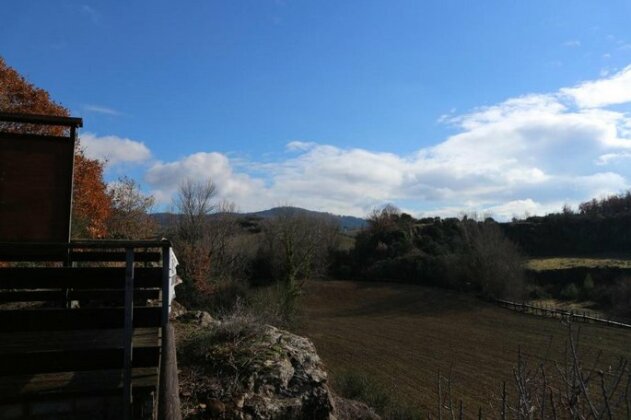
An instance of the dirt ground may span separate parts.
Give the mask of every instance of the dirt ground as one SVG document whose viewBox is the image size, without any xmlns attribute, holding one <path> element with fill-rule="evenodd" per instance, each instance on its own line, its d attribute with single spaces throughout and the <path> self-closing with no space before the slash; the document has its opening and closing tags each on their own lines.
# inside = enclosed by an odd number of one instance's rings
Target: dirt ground
<svg viewBox="0 0 631 420">
<path fill-rule="evenodd" d="M 453 401 L 462 400 L 468 416 L 475 414 L 481 405 L 486 412 L 494 412 L 488 402 L 498 401 L 503 380 L 510 386 L 519 348 L 531 367 L 536 368 L 543 359 L 562 361 L 569 328 L 561 321 L 516 313 L 467 295 L 449 291 L 412 285 L 323 280 L 308 282 L 301 305 L 300 332 L 314 341 L 333 378 L 345 371 L 358 370 L 366 373 L 392 390 L 393 394 L 406 403 L 416 405 L 422 412 L 435 411 L 437 400 L 437 375 L 451 376 Z M 584 361 L 591 361 L 599 350 L 603 351 L 601 365 L 605 369 L 621 356 L 631 359 L 631 331 L 588 324 L 576 324 L 580 329 L 580 351 Z M 553 362 L 548 361 L 547 366 L 553 370 Z"/>
</svg>

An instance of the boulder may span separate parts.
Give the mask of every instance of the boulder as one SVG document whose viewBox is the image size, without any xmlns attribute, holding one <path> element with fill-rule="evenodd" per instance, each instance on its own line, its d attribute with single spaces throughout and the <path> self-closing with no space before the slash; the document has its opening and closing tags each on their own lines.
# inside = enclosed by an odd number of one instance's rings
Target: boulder
<svg viewBox="0 0 631 420">
<path fill-rule="evenodd" d="M 184 418 L 267 419 L 336 419 L 334 400 L 328 386 L 326 371 L 312 342 L 308 339 L 269 325 L 252 325 L 229 320 L 215 321 L 202 331 L 197 331 L 179 344 L 178 357 L 181 370 L 180 381 Z M 187 322 L 197 322 L 195 318 L 190 318 Z"/>
<path fill-rule="evenodd" d="M 220 323 L 219 321 L 214 319 L 208 312 L 204 311 L 185 311 L 183 314 L 179 315 L 177 319 L 189 324 L 194 324 L 199 327 L 204 328 L 208 328 Z"/>
<path fill-rule="evenodd" d="M 365 403 L 336 396 L 334 396 L 334 400 L 336 409 L 336 415 L 339 420 L 345 419 L 352 420 L 379 420 L 382 418 L 374 412 L 374 410 Z"/>
<path fill-rule="evenodd" d="M 169 315 L 170 320 L 174 320 L 185 314 L 187 310 L 184 306 L 174 299 L 171 304 L 171 309 Z"/>
</svg>

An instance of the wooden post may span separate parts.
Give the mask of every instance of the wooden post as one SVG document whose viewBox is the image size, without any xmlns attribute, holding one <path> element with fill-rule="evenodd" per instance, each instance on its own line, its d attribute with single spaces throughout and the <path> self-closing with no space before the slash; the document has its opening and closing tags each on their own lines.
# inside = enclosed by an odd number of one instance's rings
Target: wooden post
<svg viewBox="0 0 631 420">
<path fill-rule="evenodd" d="M 502 403 L 500 417 L 503 420 L 507 419 L 506 418 L 506 383 L 504 380 L 502 388 Z"/>
<path fill-rule="evenodd" d="M 158 420 L 181 420 L 177 363 L 176 349 L 173 326 L 169 324 L 170 280 L 170 246 L 163 246 L 162 251 L 162 262 L 163 266 L 162 279 L 162 325 L 160 363 L 160 370 L 158 408 Z"/>
<path fill-rule="evenodd" d="M 166 332 L 162 339 L 161 369 L 160 388 L 160 392 L 158 408 L 158 420 L 182 420 L 180 408 L 179 387 L 177 361 L 173 326 L 169 324 L 165 328 Z"/>
<path fill-rule="evenodd" d="M 163 246 L 162 249 L 162 328 L 165 328 L 169 321 L 170 286 L 170 246 Z"/>
<path fill-rule="evenodd" d="M 126 248 L 126 268 L 125 283 L 124 306 L 124 337 L 123 341 L 124 345 L 123 352 L 124 352 L 123 369 L 123 406 L 124 411 L 123 416 L 124 419 L 130 419 L 132 415 L 132 370 L 133 348 L 133 301 L 134 279 L 134 252 L 133 248 Z"/>
<path fill-rule="evenodd" d="M 441 380 L 440 369 L 438 372 L 438 385 L 437 383 L 438 389 L 438 419 L 441 420 L 442 418 L 442 395 Z"/>
</svg>

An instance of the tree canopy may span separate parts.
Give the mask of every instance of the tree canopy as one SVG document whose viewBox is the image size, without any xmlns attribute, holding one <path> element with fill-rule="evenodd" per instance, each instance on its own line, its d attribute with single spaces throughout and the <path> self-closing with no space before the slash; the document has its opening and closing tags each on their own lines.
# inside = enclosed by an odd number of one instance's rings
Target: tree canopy
<svg viewBox="0 0 631 420">
<path fill-rule="evenodd" d="M 73 237 L 88 237 L 93 238 L 104 237 L 107 233 L 106 222 L 111 210 L 111 202 L 108 196 L 105 183 L 103 179 L 103 164 L 99 161 L 86 157 L 79 143 L 77 143 L 75 153 L 74 186 L 73 196 L 72 233 Z M 7 112 L 61 116 L 69 116 L 69 111 L 51 98 L 48 92 L 31 84 L 15 70 L 6 64 L 5 60 L 0 56 L 0 111 Z M 37 134 L 59 135 L 63 134 L 64 127 L 50 127 L 45 126 L 35 128 Z M 34 132 L 34 127 L 25 127 L 24 125 L 11 124 L 1 127 L 5 130 Z"/>
</svg>

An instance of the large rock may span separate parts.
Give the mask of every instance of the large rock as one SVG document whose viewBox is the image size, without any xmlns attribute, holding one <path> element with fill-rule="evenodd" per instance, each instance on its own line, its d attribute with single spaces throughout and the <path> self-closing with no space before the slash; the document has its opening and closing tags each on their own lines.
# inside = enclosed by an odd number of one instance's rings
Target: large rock
<svg viewBox="0 0 631 420">
<path fill-rule="evenodd" d="M 375 413 L 373 409 L 363 402 L 342 398 L 338 396 L 334 396 L 334 399 L 336 411 L 336 415 L 340 420 L 344 419 L 353 420 L 379 420 L 382 418 Z"/>
<path fill-rule="evenodd" d="M 190 318 L 190 324 L 196 324 L 193 332 L 187 337 L 182 337 L 178 357 L 181 369 L 180 382 L 184 416 L 190 418 L 261 419 L 335 419 L 333 398 L 327 384 L 327 374 L 312 342 L 307 339 L 269 325 L 257 325 L 239 320 L 227 320 L 211 323 L 207 328 L 200 330 L 199 317 Z"/>
<path fill-rule="evenodd" d="M 187 309 L 181 304 L 176 300 L 173 300 L 171 304 L 171 309 L 169 315 L 170 320 L 174 320 L 187 313 Z"/>
</svg>

